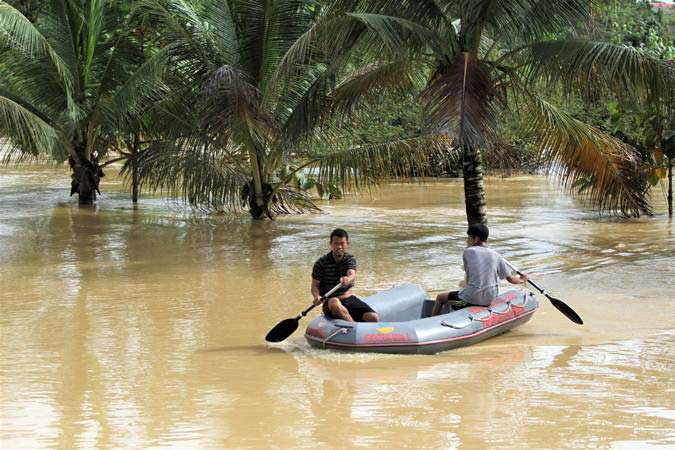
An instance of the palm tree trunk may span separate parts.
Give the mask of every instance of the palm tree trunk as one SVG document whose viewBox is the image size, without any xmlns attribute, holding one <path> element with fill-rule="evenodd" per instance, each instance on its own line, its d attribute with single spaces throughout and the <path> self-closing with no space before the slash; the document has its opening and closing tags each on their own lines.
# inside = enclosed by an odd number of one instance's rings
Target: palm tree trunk
<svg viewBox="0 0 675 450">
<path fill-rule="evenodd" d="M 251 167 L 253 177 L 250 183 L 248 194 L 249 212 L 254 220 L 262 219 L 266 216 L 270 216 L 267 206 L 267 202 L 265 196 L 266 189 L 269 185 L 265 183 L 262 177 L 262 171 L 258 159 L 255 155 L 252 155 Z"/>
<path fill-rule="evenodd" d="M 248 193 L 249 212 L 254 220 L 262 219 L 266 216 L 271 219 L 274 219 L 268 207 L 268 200 L 273 190 L 266 177 L 263 165 L 256 151 L 255 144 L 252 143 L 249 149 L 250 164 L 252 173 L 252 179 Z"/>
<path fill-rule="evenodd" d="M 71 176 L 71 196 L 76 193 L 78 194 L 78 204 L 83 205 L 92 205 L 96 200 L 96 195 L 99 190 L 99 184 L 100 180 L 104 175 L 97 162 L 88 158 L 86 151 L 86 143 L 81 143 L 75 146 L 77 158 L 69 157 L 69 163 L 73 172 Z"/>
<path fill-rule="evenodd" d="M 134 139 L 131 151 L 132 155 L 132 203 L 136 204 L 138 202 L 139 184 L 139 171 L 137 159 L 139 143 L 139 136 L 137 132 L 134 136 Z"/>
<path fill-rule="evenodd" d="M 484 189 L 481 156 L 479 149 L 473 146 L 465 145 L 463 149 L 463 173 L 465 200 L 465 203 L 468 225 L 479 223 L 487 225 L 486 208 L 486 202 Z"/>
</svg>

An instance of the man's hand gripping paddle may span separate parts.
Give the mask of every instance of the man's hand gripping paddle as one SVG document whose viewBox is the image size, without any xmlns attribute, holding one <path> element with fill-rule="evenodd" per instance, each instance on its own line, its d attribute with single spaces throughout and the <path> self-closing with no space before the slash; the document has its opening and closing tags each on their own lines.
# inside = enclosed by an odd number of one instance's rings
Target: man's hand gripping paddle
<svg viewBox="0 0 675 450">
<path fill-rule="evenodd" d="M 284 340 L 290 336 L 298 327 L 300 319 L 303 317 L 317 305 L 313 304 L 296 317 L 283 320 L 267 333 L 265 339 L 269 342 L 279 342 Z M 324 295 L 321 299 L 323 301 L 341 287 L 341 284 L 338 284 Z"/>
</svg>

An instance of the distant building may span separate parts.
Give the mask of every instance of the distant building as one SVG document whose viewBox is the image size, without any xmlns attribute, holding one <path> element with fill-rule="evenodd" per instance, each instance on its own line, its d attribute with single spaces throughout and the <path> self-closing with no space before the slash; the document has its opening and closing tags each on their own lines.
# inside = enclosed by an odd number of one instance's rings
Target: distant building
<svg viewBox="0 0 675 450">
<path fill-rule="evenodd" d="M 654 12 L 660 12 L 663 16 L 664 20 L 664 24 L 667 28 L 669 34 L 675 33 L 675 0 L 661 1 L 642 1 L 650 4 L 651 8 Z"/>
<path fill-rule="evenodd" d="M 674 4 L 671 0 L 670 2 L 649 2 L 653 10 L 662 10 L 664 9 L 670 12 L 671 8 L 675 7 L 675 2 Z"/>
</svg>

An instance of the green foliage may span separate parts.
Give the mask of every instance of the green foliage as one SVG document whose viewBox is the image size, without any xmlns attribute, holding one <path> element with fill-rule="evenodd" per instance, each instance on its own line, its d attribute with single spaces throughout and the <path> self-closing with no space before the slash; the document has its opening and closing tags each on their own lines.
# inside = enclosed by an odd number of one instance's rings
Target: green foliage
<svg viewBox="0 0 675 450">
<path fill-rule="evenodd" d="M 400 104 L 390 112 L 380 108 L 359 108 L 365 104 L 373 105 L 379 93 L 371 80 L 384 76 L 402 93 L 406 93 L 413 81 L 397 77 L 412 61 L 381 64 L 376 61 L 362 67 L 356 63 L 364 60 L 369 51 L 347 35 L 341 35 L 342 45 L 333 49 L 311 43 L 314 34 L 323 29 L 336 30 L 347 20 L 337 4 L 336 9 L 301 0 L 278 0 L 271 2 L 208 0 L 192 3 L 175 0 L 143 0 L 138 3 L 138 14 L 154 23 L 163 43 L 170 47 L 169 97 L 155 112 L 151 143 L 135 160 L 146 185 L 182 195 L 193 204 L 217 209 L 245 207 L 254 218 L 272 217 L 276 214 L 317 210 L 306 191 L 314 187 L 320 195 L 341 195 L 343 188 L 373 183 L 391 173 L 405 175 L 424 164 L 427 155 L 447 153 L 447 139 L 427 135 L 424 147 L 413 140 L 400 138 L 399 134 L 413 119 Z M 313 168 L 312 176 L 300 174 Z"/>
<path fill-rule="evenodd" d="M 42 0 L 7 0 L 6 2 L 10 5 L 17 9 L 22 14 L 31 22 L 35 22 L 37 18 L 45 9 L 46 3 Z"/>
<path fill-rule="evenodd" d="M 577 52 L 575 56 L 560 65 L 560 72 L 544 84 L 533 84 L 532 89 L 538 95 L 557 105 L 575 118 L 623 141 L 636 150 L 636 175 L 646 183 L 652 184 L 659 178 L 655 175 L 662 165 L 655 160 L 654 150 L 673 126 L 672 100 L 674 83 L 672 78 L 665 78 L 659 87 L 650 87 L 651 82 L 645 83 L 645 89 L 630 88 L 631 80 L 641 77 L 639 73 L 630 74 L 628 68 L 639 67 L 640 63 L 625 63 L 626 85 L 618 84 L 612 87 L 612 82 L 589 70 L 582 78 L 575 78 L 577 74 L 567 69 L 575 64 L 574 59 L 585 57 L 589 65 L 595 60 L 607 65 L 614 64 L 615 57 L 605 49 L 612 48 L 602 44 L 590 48 L 592 57 L 582 56 L 585 52 Z M 631 0 L 609 0 L 594 3 L 589 23 L 578 28 L 582 37 L 624 46 L 632 53 L 631 58 L 641 59 L 645 57 L 661 60 L 672 59 L 675 55 L 675 41 L 668 27 L 668 19 L 660 12 L 654 12 L 648 4 Z M 505 126 L 503 121 L 500 136 L 507 143 L 519 144 L 529 139 L 526 125 L 528 117 Z M 588 194 L 598 179 L 594 174 L 582 175 L 568 186 L 575 191 Z M 577 85 L 584 88 L 568 91 L 560 84 L 550 83 L 551 80 L 560 80 L 569 85 Z M 564 39 L 570 36 L 568 31 L 562 31 L 557 35 Z M 655 74 L 647 76 L 644 80 L 659 77 Z M 535 157 L 537 153 L 530 153 L 531 157 Z M 661 64 L 667 70 L 668 64 Z M 594 79 L 585 80 L 589 76 Z"/>
<path fill-rule="evenodd" d="M 675 88 L 675 74 L 672 67 L 646 52 L 620 45 L 596 41 L 578 35 L 573 28 L 588 22 L 588 2 L 580 0 L 519 2 L 447 2 L 421 1 L 415 11 L 406 11 L 385 0 L 370 0 L 357 3 L 358 13 L 349 15 L 363 29 L 359 31 L 379 57 L 394 60 L 405 57 L 419 60 L 408 71 L 410 79 L 422 80 L 422 102 L 426 128 L 445 133 L 463 153 L 466 201 L 469 220 L 484 221 L 484 198 L 480 181 L 482 176 L 476 150 L 480 148 L 485 155 L 505 148 L 530 150 L 562 175 L 563 185 L 577 187 L 577 180 L 585 179 L 590 183 L 586 193 L 601 209 L 627 215 L 649 211 L 644 195 L 644 182 L 633 151 L 619 140 L 580 120 L 546 98 L 547 93 L 559 91 L 567 96 L 628 99 L 643 106 L 650 100 L 661 100 L 659 106 L 672 99 Z M 502 133 L 512 130 L 514 146 Z M 500 154 L 490 165 L 499 166 L 503 158 Z M 427 67 L 426 71 L 413 70 L 420 66 Z M 381 77 L 389 85 L 392 79 Z"/>
<path fill-rule="evenodd" d="M 314 190 L 320 198 L 339 199 L 343 197 L 343 192 L 339 185 L 335 182 L 328 182 L 322 183 L 317 176 L 308 171 L 305 172 L 297 170 L 297 167 L 285 166 L 279 171 L 277 179 L 288 179 L 287 184 L 292 187 L 300 190 L 306 192 Z"/>
<path fill-rule="evenodd" d="M 616 100 L 583 102 L 579 98 L 574 101 L 577 116 L 620 138 L 632 146 L 639 152 L 643 165 L 647 168 L 649 185 L 653 185 L 658 182 L 664 163 L 656 156 L 666 137 L 674 132 L 675 128 L 672 99 L 654 92 L 649 98 L 647 102 L 640 104 L 630 99 L 620 98 Z M 648 3 L 625 0 L 611 0 L 596 5 L 596 13 L 593 17 L 593 34 L 608 41 L 628 45 L 656 58 L 667 60 L 675 59 L 675 37 L 669 31 L 669 19 L 661 12 L 653 11 Z"/>
<path fill-rule="evenodd" d="M 148 105 L 166 91 L 162 79 L 167 52 L 152 49 L 147 57 L 143 54 L 136 30 L 131 24 L 127 5 L 117 5 L 99 0 L 83 4 L 54 0 L 40 4 L 40 14 L 33 24 L 16 9 L 1 1 L 0 6 L 0 100 L 7 112 L 0 121 L 0 132 L 18 151 L 35 155 L 46 154 L 61 162 L 67 157 L 76 162 L 104 160 L 109 151 L 123 147 L 122 135 L 139 128 Z M 25 133 L 22 129 L 45 130 L 42 135 Z"/>
<path fill-rule="evenodd" d="M 362 143 L 373 143 L 420 136 L 423 134 L 422 127 L 422 107 L 413 92 L 409 95 L 401 96 L 387 95 L 375 104 L 370 106 L 370 110 L 367 115 L 360 112 L 355 113 L 355 121 L 358 125 L 354 127 L 353 132 Z"/>
<path fill-rule="evenodd" d="M 387 177 L 426 174 L 430 164 L 441 167 L 462 149 L 481 149 L 488 168 L 524 167 L 530 161 L 552 163 L 561 168 L 566 185 L 584 189 L 602 208 L 635 214 L 644 209 L 642 179 L 635 173 L 635 154 L 613 134 L 637 148 L 644 165 L 656 160 L 651 151 L 672 130 L 673 68 L 662 61 L 674 57 L 674 42 L 664 16 L 633 0 L 609 0 L 594 3 L 590 17 L 587 0 L 474 2 L 438 1 L 393 2 L 389 0 L 276 0 L 267 2 L 244 0 L 144 0 L 113 2 L 106 0 L 13 0 L 0 3 L 0 134 L 22 155 L 45 155 L 60 161 L 106 163 L 124 159 L 124 173 L 142 180 L 146 187 L 179 194 L 198 207 L 248 209 L 255 218 L 294 211 L 317 210 L 307 192 L 336 196 L 349 187 L 359 187 Z"/>
<path fill-rule="evenodd" d="M 527 124 L 522 121 L 521 117 L 511 114 L 507 111 L 498 111 L 497 130 L 495 138 L 483 153 L 486 171 L 494 170 L 507 171 L 526 171 L 533 172 L 544 168 L 545 164 L 540 155 L 540 150 L 532 136 L 528 133 Z"/>
<path fill-rule="evenodd" d="M 648 101 L 636 102 L 626 94 L 616 97 L 617 88 L 607 92 L 599 92 L 600 88 L 576 93 L 564 90 L 559 86 L 552 89 L 534 83 L 531 88 L 534 92 L 560 106 L 574 117 L 608 133 L 625 139 L 639 151 L 644 161 L 649 160 L 649 152 L 644 146 L 654 147 L 659 139 L 659 133 L 672 128 L 663 112 L 656 111 L 654 105 L 659 102 Z M 590 39 L 634 47 L 641 53 L 660 59 L 675 59 L 675 38 L 668 30 L 668 19 L 660 12 L 656 12 L 646 3 L 629 0 L 604 0 L 594 3 L 589 25 L 577 27 L 580 33 Z M 523 167 L 537 167 L 542 161 L 538 155 L 538 150 L 527 133 L 527 117 L 522 120 L 503 111 L 499 113 L 499 130 L 493 147 L 485 153 L 487 167 L 512 167 L 520 162 Z M 586 183 L 584 189 L 589 190 L 593 176 L 581 177 Z M 560 38 L 572 36 L 567 28 L 557 33 Z M 576 190 L 582 183 L 573 183 L 571 187 Z M 574 80 L 570 80 L 568 84 L 574 84 Z"/>
<path fill-rule="evenodd" d="M 663 13 L 653 11 L 649 3 L 630 0 L 604 0 L 595 4 L 592 19 L 592 38 L 616 44 L 623 44 L 642 49 L 654 56 L 664 59 L 673 59 L 675 55 L 675 37 L 669 36 L 668 24 L 664 19 Z"/>
</svg>

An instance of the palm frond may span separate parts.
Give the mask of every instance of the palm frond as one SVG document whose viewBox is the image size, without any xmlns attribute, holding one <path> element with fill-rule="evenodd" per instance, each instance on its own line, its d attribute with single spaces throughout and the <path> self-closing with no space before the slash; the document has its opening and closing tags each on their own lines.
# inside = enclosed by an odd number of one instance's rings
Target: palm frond
<svg viewBox="0 0 675 450">
<path fill-rule="evenodd" d="M 279 99 L 275 108 L 274 117 L 283 129 L 280 138 L 282 146 L 291 146 L 300 139 L 310 134 L 320 126 L 323 120 L 327 115 L 331 105 L 330 94 L 336 82 L 337 76 L 333 68 L 323 65 L 317 65 L 286 79 L 285 86 L 279 93 Z"/>
<path fill-rule="evenodd" d="M 422 95 L 430 128 L 437 132 L 446 132 L 457 139 L 460 143 L 474 147 L 483 147 L 493 132 L 495 124 L 495 112 L 493 102 L 496 96 L 487 65 L 469 53 L 460 53 L 449 63 L 440 63 L 437 67 Z"/>
<path fill-rule="evenodd" d="M 351 10 L 342 8 L 329 8 L 328 12 L 316 18 L 314 22 L 307 27 L 306 31 L 293 42 L 279 61 L 271 80 L 271 86 L 299 71 L 303 71 L 313 64 L 335 65 L 336 59 L 346 65 L 345 56 L 359 48 L 359 54 L 382 55 L 383 52 L 402 58 L 410 55 L 410 48 L 414 46 L 420 48 L 432 45 L 439 49 L 444 49 L 446 55 L 451 53 L 446 42 L 439 40 L 438 35 L 423 26 L 405 18 L 364 12 L 360 13 L 346 12 Z"/>
<path fill-rule="evenodd" d="M 239 41 L 238 55 L 239 59 L 238 64 L 245 69 L 251 79 L 264 90 L 279 61 L 294 41 L 304 32 L 307 22 L 307 17 L 304 13 L 306 2 L 299 0 L 260 1 L 256 0 L 239 0 L 231 3 L 231 7 Z"/>
<path fill-rule="evenodd" d="M 401 59 L 397 59 L 393 61 L 371 63 L 360 68 L 348 75 L 331 93 L 332 112 L 336 112 L 342 116 L 349 115 L 353 109 L 364 101 L 374 101 L 384 95 L 392 94 L 405 95 L 419 89 L 425 81 L 424 72 L 420 69 L 424 67 L 421 61 L 408 57 Z"/>
<path fill-rule="evenodd" d="M 393 177 L 405 177 L 423 173 L 431 160 L 438 161 L 447 161 L 456 157 L 457 150 L 452 147 L 449 138 L 444 135 L 430 135 L 419 137 L 386 142 L 378 144 L 372 144 L 341 148 L 319 155 L 307 155 L 309 159 L 314 161 L 313 166 L 318 168 L 318 182 L 325 184 L 339 182 L 343 188 L 354 187 L 358 188 L 374 184 L 381 180 Z"/>
<path fill-rule="evenodd" d="M 347 12 L 368 13 L 389 16 L 396 16 L 427 25 L 432 28 L 436 28 L 442 25 L 446 20 L 448 16 L 448 1 L 424 0 L 356 0 L 350 6 L 349 2 L 345 2 L 347 5 L 341 10 Z M 342 2 L 335 2 L 339 4 Z"/>
<path fill-rule="evenodd" d="M 239 39 L 228 0 L 208 0 L 203 3 L 203 9 L 201 13 L 202 22 L 209 25 L 204 27 L 203 33 L 208 41 L 213 44 L 212 47 L 215 51 L 222 52 L 219 59 L 225 62 L 233 63 L 237 61 L 237 53 L 239 46 Z"/>
<path fill-rule="evenodd" d="M 405 59 L 392 61 L 368 64 L 348 74 L 339 83 L 333 67 L 322 67 L 316 69 L 317 74 L 313 81 L 309 77 L 293 79 L 293 90 L 283 92 L 285 99 L 279 103 L 279 107 L 292 112 L 287 118 L 282 116 L 277 118 L 284 124 L 282 140 L 286 146 L 294 146 L 298 140 L 315 132 L 317 127 L 327 125 L 330 121 L 332 126 L 347 126 L 351 114 L 356 107 L 367 107 L 368 103 L 378 101 L 382 95 L 394 94 L 405 95 L 418 89 L 424 82 L 423 66 L 416 60 Z"/>
<path fill-rule="evenodd" d="M 87 3 L 88 8 L 84 9 L 83 26 L 83 43 L 82 47 L 83 65 L 82 70 L 84 86 L 89 87 L 92 82 L 96 83 L 98 80 L 95 74 L 95 58 L 102 43 L 101 37 L 106 17 L 106 8 L 104 0 L 89 0 Z"/>
<path fill-rule="evenodd" d="M 203 32 L 209 26 L 201 17 L 196 9 L 197 5 L 179 0 L 138 0 L 132 14 L 137 17 L 144 17 L 158 26 L 162 31 L 162 44 L 171 43 L 171 55 L 176 61 L 180 62 L 175 69 L 184 78 L 201 82 L 201 78 L 222 64 L 231 64 L 237 61 L 226 60 L 226 55 L 232 55 L 236 54 L 235 48 L 230 52 L 221 52 L 218 46 L 209 45 L 209 33 Z"/>
<path fill-rule="evenodd" d="M 436 31 L 416 22 L 400 17 L 377 14 L 359 13 L 351 13 L 347 16 L 354 18 L 373 30 L 390 54 L 396 57 L 403 57 L 408 56 L 411 48 L 430 48 L 439 57 L 453 58 L 458 50 L 457 37 L 452 26 L 448 28 L 453 35 L 442 40 Z"/>
<path fill-rule="evenodd" d="M 122 172 L 127 177 L 131 176 L 133 162 L 137 164 L 143 187 L 151 191 L 161 191 L 167 195 L 181 197 L 191 205 L 200 208 L 222 210 L 220 209 L 236 210 L 240 208 L 240 197 L 241 191 L 248 181 L 233 161 L 242 157 L 237 149 L 227 148 L 219 150 L 212 148 L 204 142 L 189 141 L 173 142 L 160 141 L 155 143 L 140 153 L 135 161 L 128 159 L 123 167 Z"/>
<path fill-rule="evenodd" d="M 268 207 L 271 212 L 276 215 L 281 214 L 289 214 L 294 213 L 299 214 L 307 212 L 317 213 L 322 211 L 314 202 L 308 192 L 296 188 L 288 185 L 282 185 L 277 187 L 275 194 L 270 200 Z"/>
<path fill-rule="evenodd" d="M 0 96 L 12 101 L 34 114 L 47 124 L 53 127 L 58 127 L 59 122 L 58 118 L 61 111 L 56 108 L 62 105 L 59 97 L 52 95 L 40 86 L 35 84 L 36 79 L 29 76 L 36 73 L 32 70 L 24 70 L 27 68 L 18 63 L 11 72 L 4 67 L 0 66 Z M 11 58 L 7 58 L 10 64 L 14 62 Z M 21 76 L 26 74 L 27 78 Z M 38 76 L 37 80 L 41 80 Z"/>
<path fill-rule="evenodd" d="M 492 35 L 502 37 L 512 43 L 542 39 L 562 30 L 568 30 L 580 26 L 584 26 L 590 15 L 588 0 L 502 0 L 498 1 L 490 0 L 468 1 L 469 7 L 465 6 L 465 13 L 468 21 L 473 21 L 480 24 L 484 21 Z"/>
<path fill-rule="evenodd" d="M 270 81 L 267 85 L 267 90 L 273 89 L 282 80 L 303 70 L 314 61 L 326 62 L 334 60 L 338 55 L 343 54 L 345 49 L 350 48 L 358 35 L 367 29 L 353 18 L 343 14 L 320 16 L 290 45 L 278 63 L 276 69 L 270 77 Z M 270 96 L 266 91 L 266 98 Z"/>
<path fill-rule="evenodd" d="M 275 122 L 269 116 L 262 106 L 262 93 L 251 81 L 246 73 L 241 68 L 233 66 L 222 66 L 214 73 L 207 88 L 208 99 L 206 114 L 212 118 L 208 120 L 214 127 L 229 130 L 239 129 L 252 131 L 268 140 L 272 138 L 277 132 Z"/>
<path fill-rule="evenodd" d="M 106 122 L 109 126 L 118 122 L 127 120 L 131 117 L 139 117 L 145 111 L 149 109 L 149 104 L 160 100 L 162 96 L 168 94 L 168 89 L 164 77 L 168 69 L 170 48 L 169 45 L 152 56 L 134 71 L 123 84 L 119 85 L 110 98 L 104 98 L 97 106 L 106 117 Z M 95 110 L 94 115 L 99 113 Z"/>
<path fill-rule="evenodd" d="M 0 2 L 0 45 L 8 45 L 13 48 L 17 49 L 33 58 L 45 58 L 50 62 L 53 69 L 62 83 L 62 88 L 66 94 L 70 97 L 73 91 L 74 78 L 71 69 L 34 25 L 16 9 L 4 2 Z"/>
<path fill-rule="evenodd" d="M 72 8 L 67 4 L 67 0 L 53 0 L 47 2 L 46 8 L 40 17 L 39 25 L 39 29 L 54 50 L 54 52 L 60 56 L 65 64 L 72 69 L 78 66 L 78 56 L 74 41 L 76 34 L 77 24 L 72 22 L 69 12 Z M 78 76 L 73 76 L 73 92 L 80 92 L 80 80 Z"/>
<path fill-rule="evenodd" d="M 527 68 L 527 74 L 530 80 L 543 79 L 551 85 L 560 84 L 569 90 L 581 90 L 582 94 L 597 93 L 623 98 L 653 101 L 659 99 L 666 103 L 675 103 L 675 67 L 662 60 L 656 59 L 633 47 L 576 39 L 559 40 L 539 42 L 527 46 L 523 54 Z"/>
<path fill-rule="evenodd" d="M 642 213 L 650 213 L 651 209 L 646 198 L 647 186 L 639 162 L 638 156 L 634 150 L 619 140 L 605 133 L 572 117 L 549 103 L 535 96 L 527 96 L 528 108 L 524 110 L 522 116 L 534 141 L 555 172 L 560 175 L 564 187 L 571 188 L 583 182 L 588 186 L 585 194 L 601 211 L 618 213 L 625 216 L 638 216 Z"/>
<path fill-rule="evenodd" d="M 0 96 L 0 135 L 5 139 L 9 140 L 10 148 L 15 147 L 19 152 L 30 154 L 36 157 L 40 155 L 48 155 L 59 161 L 64 161 L 68 156 L 68 150 L 55 129 L 35 114 L 17 103 L 5 97 Z M 12 155 L 8 152 L 7 157 Z"/>
</svg>

